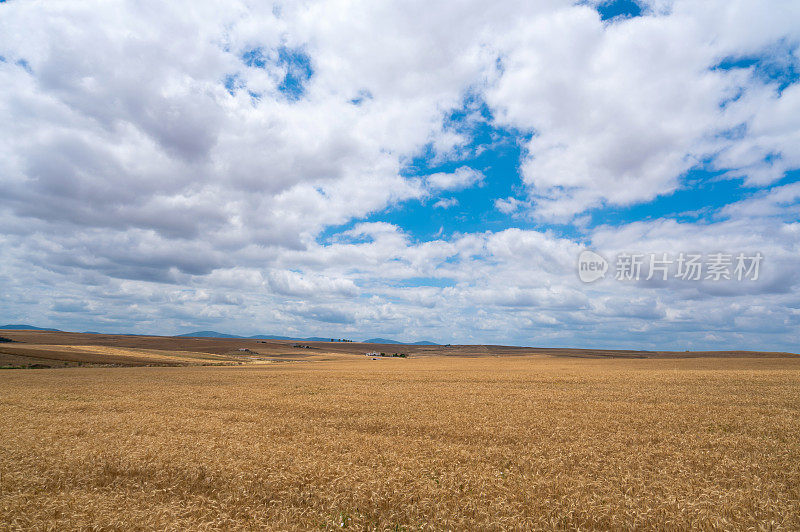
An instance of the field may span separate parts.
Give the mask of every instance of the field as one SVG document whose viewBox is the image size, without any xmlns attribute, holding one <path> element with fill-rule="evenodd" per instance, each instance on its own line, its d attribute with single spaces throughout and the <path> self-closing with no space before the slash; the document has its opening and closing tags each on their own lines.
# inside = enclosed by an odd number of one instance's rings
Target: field
<svg viewBox="0 0 800 532">
<path fill-rule="evenodd" d="M 783 358 L 798 358 L 794 354 L 738 351 L 694 352 L 617 351 L 582 349 L 552 349 L 483 345 L 432 346 L 327 342 L 306 342 L 263 340 L 114 335 L 37 331 L 1 330 L 0 335 L 0 368 L 59 368 L 68 367 L 151 366 L 246 365 L 280 362 L 313 361 L 329 361 L 352 358 L 344 355 L 363 355 L 367 352 L 381 352 L 388 355 L 404 353 L 412 357 L 451 357 L 520 356 L 540 355 L 585 358 Z"/>
<path fill-rule="evenodd" d="M 800 357 L 777 354 L 656 354 L 620 352 L 521 350 L 475 346 L 452 349 L 391 347 L 412 351 L 410 358 L 367 358 L 360 344 L 296 349 L 277 343 L 255 345 L 204 339 L 158 340 L 153 337 L 108 337 L 87 351 L 87 338 L 3 331 L 19 342 L 6 345 L 47 356 L 85 354 L 92 360 L 60 360 L 69 364 L 104 366 L 103 356 L 136 359 L 127 366 L 155 365 L 160 367 L 76 367 L 0 370 L 0 529 L 209 530 L 251 529 L 298 530 L 707 529 L 800 530 Z M 254 354 L 237 355 L 245 344 Z"/>
</svg>

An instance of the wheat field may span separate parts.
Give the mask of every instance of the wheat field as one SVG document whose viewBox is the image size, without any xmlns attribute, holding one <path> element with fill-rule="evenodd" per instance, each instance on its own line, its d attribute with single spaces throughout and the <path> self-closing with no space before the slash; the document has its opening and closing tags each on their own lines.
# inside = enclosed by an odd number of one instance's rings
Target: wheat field
<svg viewBox="0 0 800 532">
<path fill-rule="evenodd" d="M 96 368 L 2 371 L 0 379 L 0 530 L 533 530 L 537 529 L 800 530 L 800 359 L 785 358 L 596 360 L 532 356 L 381 359 L 342 355 L 333 360 L 277 363 L 260 366 Z"/>
</svg>

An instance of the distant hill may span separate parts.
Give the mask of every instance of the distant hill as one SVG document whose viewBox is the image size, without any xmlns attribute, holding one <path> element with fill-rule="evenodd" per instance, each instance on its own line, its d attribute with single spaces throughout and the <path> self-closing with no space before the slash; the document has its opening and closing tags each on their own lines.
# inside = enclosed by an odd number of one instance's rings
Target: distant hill
<svg viewBox="0 0 800 532">
<path fill-rule="evenodd" d="M 428 341 L 420 341 L 409 343 L 398 341 L 390 339 L 380 338 L 373 338 L 362 341 L 363 343 L 386 344 L 412 345 L 439 345 L 434 342 Z"/>
<path fill-rule="evenodd" d="M 380 338 L 372 338 L 370 339 L 364 340 L 363 343 L 382 344 L 401 344 L 403 343 L 395 340 Z"/>
<path fill-rule="evenodd" d="M 255 335 L 246 338 L 253 339 L 267 339 L 278 340 L 301 341 L 330 341 L 330 338 L 326 337 L 309 337 L 303 338 L 272 335 Z"/>
<path fill-rule="evenodd" d="M 285 336 L 273 335 L 265 335 L 261 334 L 263 335 L 255 335 L 247 337 L 249 339 L 261 339 L 282 340 L 294 340 L 294 338 Z"/>
<path fill-rule="evenodd" d="M 245 337 L 240 336 L 221 333 L 214 331 L 198 331 L 196 332 L 188 333 L 175 336 L 180 337 L 195 337 L 216 338 L 220 338 L 241 339 Z"/>
<path fill-rule="evenodd" d="M 249 336 L 244 336 L 222 333 L 215 331 L 196 331 L 198 332 L 187 333 L 174 336 L 177 337 L 196 337 L 211 338 L 234 339 L 248 339 L 271 340 L 296 341 L 309 341 L 328 342 L 332 339 L 329 337 L 294 337 L 265 334 L 261 334 Z"/>
<path fill-rule="evenodd" d="M 276 335 L 264 334 L 249 336 L 244 336 L 222 333 L 215 331 L 197 331 L 195 332 L 176 335 L 176 337 L 192 337 L 211 338 L 234 339 L 248 339 L 269 340 L 323 342 L 329 342 L 331 337 L 293 337 Z M 412 343 L 406 343 L 390 339 L 380 338 L 373 338 L 362 341 L 362 343 L 384 344 L 411 345 L 439 345 L 434 342 L 428 341 L 420 341 Z"/>
<path fill-rule="evenodd" d="M 7 324 L 9 325 L 0 326 L 0 329 L 13 330 L 35 330 L 40 331 L 59 332 L 63 332 L 59 330 L 51 328 L 44 328 L 21 324 Z"/>
</svg>

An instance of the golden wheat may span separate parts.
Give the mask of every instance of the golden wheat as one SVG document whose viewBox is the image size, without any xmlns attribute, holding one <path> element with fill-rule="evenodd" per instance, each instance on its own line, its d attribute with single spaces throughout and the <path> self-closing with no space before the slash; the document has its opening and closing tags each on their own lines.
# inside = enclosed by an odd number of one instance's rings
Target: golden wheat
<svg viewBox="0 0 800 532">
<path fill-rule="evenodd" d="M 787 359 L 577 360 L 531 357 L 388 359 L 373 361 L 344 357 L 336 361 L 279 363 L 256 367 L 123 368 L 0 371 L 0 529 L 220 530 L 249 529 L 505 530 L 510 529 L 719 529 L 800 530 L 800 361 Z"/>
</svg>

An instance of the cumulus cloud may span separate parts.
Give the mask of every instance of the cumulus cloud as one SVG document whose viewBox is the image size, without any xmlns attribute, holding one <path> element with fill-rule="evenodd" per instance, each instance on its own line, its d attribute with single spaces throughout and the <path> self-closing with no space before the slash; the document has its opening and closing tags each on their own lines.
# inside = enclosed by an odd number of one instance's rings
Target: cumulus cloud
<svg viewBox="0 0 800 532">
<path fill-rule="evenodd" d="M 431 188 L 435 190 L 457 190 L 472 186 L 480 183 L 483 179 L 482 173 L 471 168 L 467 167 L 461 167 L 451 173 L 436 173 L 428 176 L 428 183 Z"/>
<path fill-rule="evenodd" d="M 434 203 L 434 208 L 438 208 L 447 209 L 458 205 L 458 200 L 455 198 L 443 198 Z"/>
<path fill-rule="evenodd" d="M 358 289 L 350 279 L 333 279 L 319 275 L 303 275 L 297 272 L 282 270 L 271 272 L 268 283 L 274 292 L 281 295 L 314 297 L 332 294 L 343 296 L 354 296 L 358 295 Z"/>
<path fill-rule="evenodd" d="M 494 203 L 496 209 L 505 214 L 511 214 L 518 210 L 522 204 L 519 200 L 513 197 L 502 199 L 504 198 L 497 198 Z"/>
<path fill-rule="evenodd" d="M 785 176 L 800 167 L 800 86 L 797 82 L 800 8 L 795 1 L 641 1 L 642 16 L 602 20 L 595 3 L 565 1 L 440 4 L 313 2 L 261 6 L 249 3 L 86 1 L 63 3 L 7 2 L 0 4 L 0 313 L 6 320 L 80 329 L 172 333 L 206 326 L 241 333 L 372 334 L 478 342 L 688 347 L 747 345 L 752 348 L 796 346 L 799 312 L 797 184 Z M 623 251 L 668 252 L 699 250 L 761 251 L 765 257 L 763 280 L 751 285 L 604 282 L 584 286 L 575 275 L 575 257 L 589 245 L 610 256 Z M 668 216 L 591 225 L 592 209 L 645 203 L 684 188 L 686 173 L 700 167 L 719 178 L 742 182 L 744 191 L 700 223 Z M 455 225 L 432 236 L 414 232 L 427 215 L 441 228 L 482 200 L 489 206 L 466 231 Z M 520 157 L 505 166 L 480 158 L 499 145 L 499 131 L 508 134 Z M 403 205 L 422 205 L 404 218 Z"/>
<path fill-rule="evenodd" d="M 682 174 L 706 160 L 713 166 L 762 184 L 778 180 L 787 169 L 798 168 L 797 133 L 800 127 L 794 107 L 799 88 L 795 85 L 777 93 L 773 80 L 753 76 L 754 68 L 719 68 L 725 59 L 760 56 L 778 43 L 799 41 L 797 27 L 786 22 L 800 20 L 800 11 L 793 2 L 777 2 L 768 6 L 742 1 L 738 2 L 673 2 L 669 14 L 627 18 L 604 23 L 590 6 L 575 6 L 529 20 L 515 32 L 507 33 L 502 44 L 502 74 L 487 92 L 487 101 L 496 109 L 501 122 L 534 132 L 521 170 L 539 217 L 565 221 L 584 210 L 606 204 L 625 205 L 649 200 L 680 188 Z M 787 61 L 796 63 L 796 47 Z"/>
</svg>

